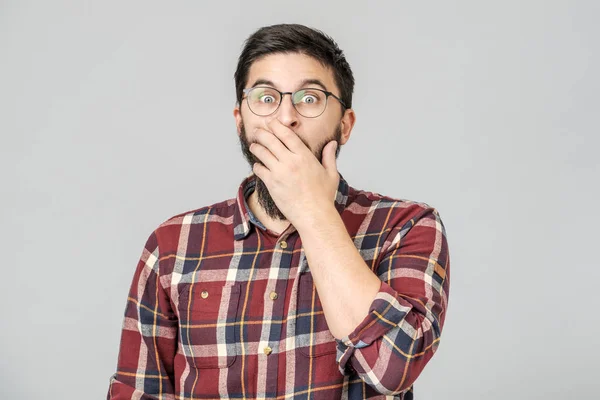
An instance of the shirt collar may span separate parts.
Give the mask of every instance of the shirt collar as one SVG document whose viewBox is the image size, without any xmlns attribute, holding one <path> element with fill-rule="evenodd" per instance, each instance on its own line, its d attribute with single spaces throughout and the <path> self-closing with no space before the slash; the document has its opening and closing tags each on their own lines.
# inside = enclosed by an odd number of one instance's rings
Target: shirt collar
<svg viewBox="0 0 600 400">
<path fill-rule="evenodd" d="M 259 226 L 264 229 L 264 226 L 256 218 L 252 213 L 247 203 L 247 198 L 254 190 L 256 183 L 256 175 L 252 174 L 243 180 L 239 187 L 236 200 L 233 220 L 234 226 L 234 240 L 243 240 L 250 232 L 252 223 Z M 335 206 L 340 215 L 344 210 L 348 200 L 349 186 L 347 182 L 338 171 L 340 178 L 335 200 Z"/>
</svg>

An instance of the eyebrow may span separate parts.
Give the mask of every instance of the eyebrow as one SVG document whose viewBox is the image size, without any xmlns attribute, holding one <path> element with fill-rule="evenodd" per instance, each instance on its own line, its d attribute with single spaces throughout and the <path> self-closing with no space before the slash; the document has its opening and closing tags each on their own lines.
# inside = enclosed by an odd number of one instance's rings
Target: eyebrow
<svg viewBox="0 0 600 400">
<path fill-rule="evenodd" d="M 329 91 L 325 85 L 321 80 L 317 79 L 304 79 L 304 80 L 300 82 L 299 87 L 302 88 L 306 86 L 307 85 L 316 85 L 321 86 L 325 91 Z M 276 87 L 276 85 L 271 81 L 267 79 L 260 78 L 255 81 L 251 87 L 254 87 L 258 85 L 266 85 L 274 87 Z"/>
</svg>

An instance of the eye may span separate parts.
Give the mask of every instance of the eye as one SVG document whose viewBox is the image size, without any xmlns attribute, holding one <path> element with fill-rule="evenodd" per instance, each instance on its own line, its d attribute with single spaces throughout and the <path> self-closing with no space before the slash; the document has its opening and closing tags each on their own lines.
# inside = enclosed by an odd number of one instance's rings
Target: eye
<svg viewBox="0 0 600 400">
<path fill-rule="evenodd" d="M 314 90 L 308 89 L 302 89 L 294 93 L 294 104 L 314 105 L 320 102 L 321 98 L 320 93 Z"/>
<path fill-rule="evenodd" d="M 308 95 L 303 96 L 301 100 L 303 102 L 309 104 L 313 104 L 317 102 L 318 100 L 318 98 L 314 95 L 310 94 L 306 94 Z"/>
<path fill-rule="evenodd" d="M 279 102 L 279 97 L 277 92 L 270 88 L 266 87 L 256 87 L 251 90 L 250 98 L 253 103 L 270 104 L 275 104 Z"/>
<path fill-rule="evenodd" d="M 266 103 L 274 103 L 275 101 L 275 100 L 274 96 L 270 95 L 264 95 L 260 97 L 260 101 Z"/>
</svg>

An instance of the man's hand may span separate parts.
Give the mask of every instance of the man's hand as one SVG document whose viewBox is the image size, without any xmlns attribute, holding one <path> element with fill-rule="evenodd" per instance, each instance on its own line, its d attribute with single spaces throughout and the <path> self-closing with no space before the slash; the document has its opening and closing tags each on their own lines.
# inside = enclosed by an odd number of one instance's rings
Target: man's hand
<svg viewBox="0 0 600 400">
<path fill-rule="evenodd" d="M 333 206 L 339 182 L 339 176 L 335 159 L 336 141 L 331 141 L 324 147 L 322 155 L 322 165 L 317 159 L 312 152 L 293 131 L 276 119 L 272 120 L 265 124 L 266 129 L 256 128 L 254 133 L 258 143 L 251 143 L 250 150 L 263 163 L 254 163 L 253 172 L 264 182 L 277 206 L 292 225 L 312 219 L 316 214 Z"/>
</svg>

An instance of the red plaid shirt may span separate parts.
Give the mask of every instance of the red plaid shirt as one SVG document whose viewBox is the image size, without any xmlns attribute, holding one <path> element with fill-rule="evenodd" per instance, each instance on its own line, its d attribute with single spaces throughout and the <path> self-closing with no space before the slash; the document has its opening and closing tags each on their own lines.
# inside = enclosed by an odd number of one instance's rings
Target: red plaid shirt
<svg viewBox="0 0 600 400">
<path fill-rule="evenodd" d="M 413 384 L 438 347 L 448 304 L 449 286 L 449 255 L 444 226 L 437 211 L 426 204 L 390 198 L 350 187 L 341 175 L 335 204 L 356 246 L 366 263 L 382 281 L 379 292 L 370 307 L 370 312 L 351 334 L 339 341 L 330 333 L 303 249 L 301 237 L 292 225 L 278 237 L 267 230 L 252 214 L 245 201 L 256 183 L 252 174 L 241 185 L 236 198 L 174 216 L 160 225 L 149 237 L 135 271 L 125 311 L 117 370 L 110 380 L 108 399 L 404 399 L 413 399 Z"/>
</svg>

